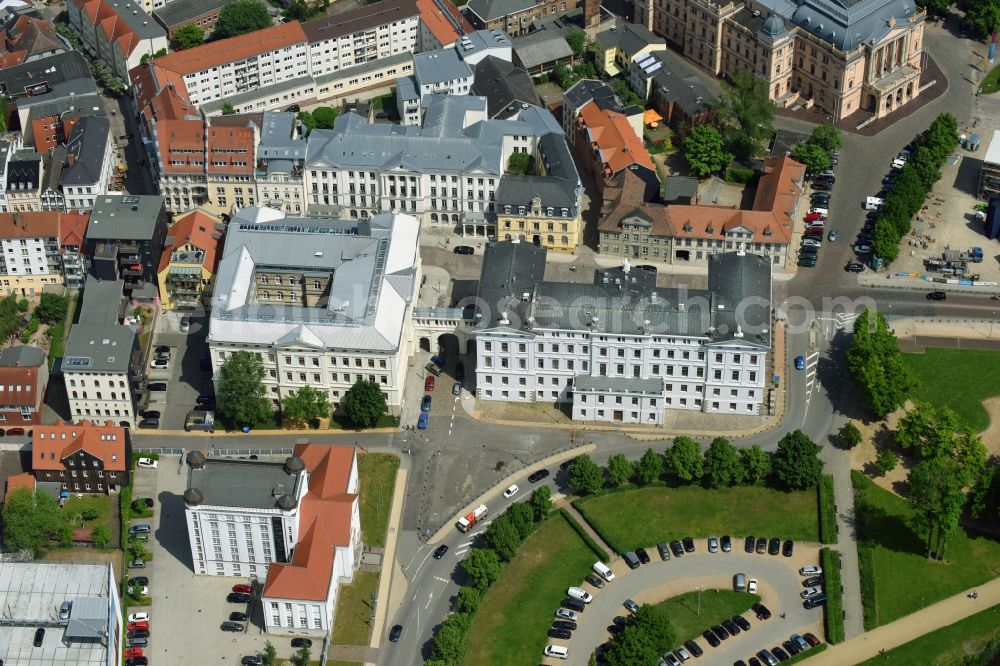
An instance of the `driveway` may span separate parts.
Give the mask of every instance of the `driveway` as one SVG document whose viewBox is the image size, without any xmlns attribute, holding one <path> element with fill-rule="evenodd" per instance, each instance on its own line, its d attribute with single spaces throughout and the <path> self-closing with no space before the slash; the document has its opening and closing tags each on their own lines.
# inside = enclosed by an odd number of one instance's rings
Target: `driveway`
<svg viewBox="0 0 1000 666">
<path fill-rule="evenodd" d="M 146 367 L 148 381 L 167 381 L 167 392 L 154 392 L 150 394 L 147 409 L 161 411 L 161 429 L 182 430 L 187 413 L 194 408 L 196 398 L 203 392 L 209 395 L 213 391 L 210 373 L 203 373 L 200 368 L 201 359 L 209 355 L 207 340 L 207 317 L 200 313 L 194 314 L 189 334 L 180 333 L 179 326 L 182 314 L 177 312 L 163 312 L 160 317 L 154 339 L 154 346 L 166 345 L 171 349 L 170 366 L 164 370 L 156 370 Z"/>
</svg>

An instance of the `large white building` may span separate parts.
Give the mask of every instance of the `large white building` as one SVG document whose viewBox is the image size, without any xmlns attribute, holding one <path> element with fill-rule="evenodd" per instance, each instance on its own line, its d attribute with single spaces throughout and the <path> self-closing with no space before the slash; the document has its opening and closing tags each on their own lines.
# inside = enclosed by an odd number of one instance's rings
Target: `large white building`
<svg viewBox="0 0 1000 666">
<path fill-rule="evenodd" d="M 732 253 L 715 255 L 709 259 L 709 290 L 657 288 L 655 272 L 625 266 L 596 272 L 593 284 L 543 281 L 546 250 L 527 243 L 501 242 L 487 248 L 479 286 L 479 329 L 476 334 L 477 398 L 488 400 L 571 403 L 574 420 L 663 425 L 666 409 L 757 415 L 766 405 L 767 356 L 770 345 L 771 266 L 765 257 Z"/>
<path fill-rule="evenodd" d="M 234 576 L 265 580 L 261 596 L 266 629 L 270 633 L 325 635 L 332 627 L 340 583 L 351 581 L 360 559 L 361 535 L 357 455 L 353 447 L 298 444 L 284 463 L 214 459 L 195 451 L 187 455 L 189 469 L 188 488 L 184 493 L 186 525 L 196 575 Z"/>
<path fill-rule="evenodd" d="M 392 414 L 399 414 L 411 346 L 411 315 L 420 279 L 419 222 L 411 215 L 384 213 L 362 221 L 285 217 L 284 212 L 270 208 L 242 208 L 228 224 L 223 254 L 216 276 L 208 340 L 216 378 L 225 359 L 240 350 L 259 354 L 266 371 L 264 383 L 276 406 L 284 396 L 305 386 L 326 390 L 333 406 L 358 379 L 374 381 L 381 386 Z"/>
</svg>

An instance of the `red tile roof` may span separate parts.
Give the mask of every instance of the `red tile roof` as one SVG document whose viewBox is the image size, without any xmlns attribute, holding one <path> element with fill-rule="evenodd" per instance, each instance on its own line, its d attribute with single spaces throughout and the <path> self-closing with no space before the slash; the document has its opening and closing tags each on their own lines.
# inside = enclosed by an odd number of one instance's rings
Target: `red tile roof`
<svg viewBox="0 0 1000 666">
<path fill-rule="evenodd" d="M 347 492 L 351 471 L 356 463 L 354 447 L 313 445 L 300 443 L 295 446 L 293 454 L 302 459 L 309 473 L 309 488 L 300 505 L 300 539 L 294 550 L 292 561 L 287 564 L 270 564 L 262 596 L 275 598 L 304 599 L 322 601 L 328 598 L 330 586 L 334 584 L 333 571 L 336 547 L 350 547 L 352 525 L 359 501 L 358 495 Z"/>
<path fill-rule="evenodd" d="M 636 134 L 625 115 L 609 109 L 603 111 L 595 102 L 591 101 L 582 107 L 579 113 L 579 117 L 588 131 L 592 147 L 600 150 L 604 166 L 609 175 L 617 173 L 633 164 L 636 164 L 655 172 L 655 167 L 641 140 Z"/>
<path fill-rule="evenodd" d="M 210 125 L 207 134 L 208 157 L 206 161 L 208 173 L 249 175 L 253 173 L 255 168 L 255 147 L 257 136 L 254 127 L 235 127 Z"/>
<path fill-rule="evenodd" d="M 21 64 L 31 55 L 40 54 L 52 51 L 66 51 L 66 47 L 59 39 L 53 27 L 43 20 L 26 15 L 21 15 L 9 29 L 0 31 L 0 44 L 3 48 L 4 53 L 0 54 L 0 68 L 6 68 Z"/>
<path fill-rule="evenodd" d="M 250 57 L 308 41 L 299 21 L 293 21 L 235 37 L 211 42 L 197 47 L 173 53 L 156 59 L 157 68 L 171 71 L 182 76 Z"/>
<path fill-rule="evenodd" d="M 41 396 L 38 389 L 38 369 L 33 367 L 0 367 L 0 405 L 21 407 L 28 406 L 38 409 Z"/>
<path fill-rule="evenodd" d="M 43 212 L 0 213 L 0 238 L 57 238 L 61 237 L 60 226 L 60 214 L 54 211 Z"/>
<path fill-rule="evenodd" d="M 93 456 L 102 460 L 106 471 L 125 471 L 126 467 L 125 453 L 126 437 L 126 429 L 109 421 L 101 426 L 85 420 L 76 424 L 69 424 L 59 421 L 53 425 L 38 425 L 33 428 L 32 445 L 32 469 L 37 470 L 51 470 L 56 471 L 65 469 L 63 459 L 81 449 Z"/>
<path fill-rule="evenodd" d="M 221 238 L 216 238 L 212 235 L 219 233 L 215 227 L 219 220 L 199 210 L 194 210 L 178 218 L 167 230 L 167 239 L 171 242 L 165 243 L 159 264 L 158 273 L 166 270 L 170 263 L 170 256 L 179 247 L 189 244 L 203 251 L 205 256 L 201 265 L 214 274 L 217 267 L 218 247 L 222 242 Z"/>
<path fill-rule="evenodd" d="M 465 17 L 450 0 L 415 0 L 422 22 L 440 44 L 447 45 L 457 40 L 463 35 L 473 31 L 473 27 Z"/>
<path fill-rule="evenodd" d="M 72 211 L 62 214 L 61 221 L 61 231 L 60 246 L 74 245 L 82 247 L 91 214 L 91 211 Z"/>
<path fill-rule="evenodd" d="M 6 482 L 6 486 L 5 499 L 9 497 L 13 492 L 21 488 L 28 488 L 33 490 L 35 485 L 35 477 L 29 472 L 25 472 L 7 477 Z"/>
<path fill-rule="evenodd" d="M 161 172 L 167 174 L 204 174 L 205 148 L 204 128 L 202 120 L 161 120 L 155 124 L 156 137 L 159 145 L 159 158 L 161 162 Z"/>
</svg>

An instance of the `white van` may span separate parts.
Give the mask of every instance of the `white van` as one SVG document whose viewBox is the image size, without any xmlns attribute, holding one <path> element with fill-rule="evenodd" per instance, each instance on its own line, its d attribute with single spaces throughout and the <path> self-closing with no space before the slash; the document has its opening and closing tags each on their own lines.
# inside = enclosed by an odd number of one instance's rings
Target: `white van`
<svg viewBox="0 0 1000 666">
<path fill-rule="evenodd" d="M 880 209 L 884 204 L 884 199 L 877 197 L 867 197 L 865 203 L 865 210 L 872 211 L 876 211 Z"/>
<path fill-rule="evenodd" d="M 568 659 L 568 648 L 563 646 L 548 644 L 544 650 L 544 655 L 561 659 Z"/>
<path fill-rule="evenodd" d="M 592 570 L 599 575 L 606 581 L 610 582 L 614 580 L 615 576 L 611 569 L 601 562 L 600 561 L 593 563 Z"/>
</svg>

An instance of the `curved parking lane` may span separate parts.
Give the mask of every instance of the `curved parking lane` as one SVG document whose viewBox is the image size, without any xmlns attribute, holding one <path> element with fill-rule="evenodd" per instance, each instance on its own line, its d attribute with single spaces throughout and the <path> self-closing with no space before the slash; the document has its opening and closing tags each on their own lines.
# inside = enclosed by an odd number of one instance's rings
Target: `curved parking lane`
<svg viewBox="0 0 1000 666">
<path fill-rule="evenodd" d="M 701 636 L 696 638 L 706 655 L 696 661 L 700 665 L 730 665 L 739 659 L 747 659 L 761 649 L 779 645 L 792 634 L 810 632 L 822 637 L 822 609 L 805 610 L 799 596 L 802 588 L 798 567 L 818 563 L 818 546 L 796 545 L 796 556 L 792 558 L 736 552 L 735 547 L 742 547 L 742 539 L 734 540 L 734 552 L 710 554 L 705 551 L 705 539 L 698 539 L 696 552 L 661 562 L 654 547 L 649 549 L 653 562 L 630 571 L 621 559 L 611 566 L 617 578 L 600 591 L 585 582 L 582 586 L 594 595 L 594 599 L 581 616 L 571 641 L 549 640 L 553 643 L 568 645 L 570 652 L 569 664 L 585 666 L 594 649 L 609 638 L 607 628 L 615 616 L 628 614 L 622 604 L 628 597 L 640 603 L 655 603 L 702 587 L 707 595 L 718 589 L 732 589 L 733 574 L 742 573 L 759 581 L 758 593 L 772 613 L 771 620 L 758 621 L 751 612 L 744 615 L 751 624 L 751 630 L 729 638 L 719 648 L 711 648 Z M 705 617 L 705 628 L 722 619 Z M 676 647 L 689 637 L 678 638 Z M 589 572 L 581 572 L 581 578 Z"/>
</svg>

